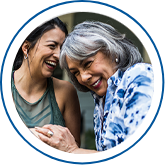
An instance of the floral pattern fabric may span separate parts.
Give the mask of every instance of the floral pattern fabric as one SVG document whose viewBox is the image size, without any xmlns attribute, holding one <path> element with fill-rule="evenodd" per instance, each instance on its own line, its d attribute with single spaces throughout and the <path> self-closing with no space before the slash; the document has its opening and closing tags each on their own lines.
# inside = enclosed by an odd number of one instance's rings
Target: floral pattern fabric
<svg viewBox="0 0 165 165">
<path fill-rule="evenodd" d="M 96 147 L 98 151 L 103 151 L 111 148 L 119 144 L 129 137 L 129 136 L 133 134 L 134 132 L 144 119 L 150 107 L 152 99 L 154 85 L 153 82 L 153 72 L 151 64 L 139 63 L 134 65 L 129 68 L 124 72 L 118 69 L 113 76 L 110 77 L 107 82 L 108 86 L 106 95 L 105 100 L 105 104 L 103 104 L 104 96 L 102 97 L 98 96 L 95 92 L 91 92 L 94 99 L 95 104 L 94 117 L 94 127 Z"/>
</svg>

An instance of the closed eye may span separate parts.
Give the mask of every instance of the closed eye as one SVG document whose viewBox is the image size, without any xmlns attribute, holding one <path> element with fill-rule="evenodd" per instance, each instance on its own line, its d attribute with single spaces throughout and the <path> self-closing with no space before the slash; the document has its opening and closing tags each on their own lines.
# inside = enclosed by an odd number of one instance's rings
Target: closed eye
<svg viewBox="0 0 165 165">
<path fill-rule="evenodd" d="M 57 47 L 58 44 L 59 43 L 53 40 L 48 40 L 45 42 L 49 43 L 48 46 L 49 48 L 53 50 Z"/>
<path fill-rule="evenodd" d="M 56 47 L 56 45 L 54 44 L 50 44 L 52 45 L 48 45 L 50 49 L 54 50 Z"/>
<path fill-rule="evenodd" d="M 79 75 L 79 71 L 76 71 L 74 72 L 71 73 L 76 77 Z"/>
<path fill-rule="evenodd" d="M 89 68 L 91 65 L 93 61 L 87 61 L 84 65 L 85 68 Z"/>
</svg>

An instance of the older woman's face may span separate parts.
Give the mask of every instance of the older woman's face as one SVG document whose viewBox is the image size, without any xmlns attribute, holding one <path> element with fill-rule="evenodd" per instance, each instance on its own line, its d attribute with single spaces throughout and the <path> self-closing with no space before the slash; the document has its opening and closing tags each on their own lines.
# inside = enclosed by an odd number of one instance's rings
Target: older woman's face
<svg viewBox="0 0 165 165">
<path fill-rule="evenodd" d="M 97 54 L 82 61 L 74 60 L 73 60 L 68 57 L 66 57 L 66 60 L 70 71 L 77 79 L 79 83 L 85 86 L 89 89 L 93 91 L 100 96 L 102 96 L 106 94 L 107 88 L 108 87 L 107 80 L 114 74 L 116 70 L 114 69 L 115 65 L 115 63 L 112 63 L 108 57 L 104 54 L 102 52 L 98 52 Z"/>
</svg>

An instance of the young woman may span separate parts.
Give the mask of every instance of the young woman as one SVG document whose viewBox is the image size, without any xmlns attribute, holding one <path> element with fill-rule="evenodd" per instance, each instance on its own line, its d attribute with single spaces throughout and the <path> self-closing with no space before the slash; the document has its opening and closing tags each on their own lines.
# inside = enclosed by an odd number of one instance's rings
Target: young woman
<svg viewBox="0 0 165 165">
<path fill-rule="evenodd" d="M 67 152 L 76 153 L 92 153 L 109 149 L 119 144 L 124 141 L 135 132 L 139 125 L 141 124 L 150 108 L 153 92 L 153 72 L 151 64 L 142 63 L 142 58 L 138 50 L 131 42 L 109 25 L 99 22 L 83 22 L 75 27 L 75 29 L 69 35 L 63 45 L 60 56 L 60 61 L 61 67 L 66 69 L 73 84 L 80 90 L 85 92 L 90 91 L 94 99 L 95 105 L 94 116 L 94 125 L 95 139 L 97 151 L 82 149 L 77 146 L 74 139 L 71 134 L 70 131 L 60 126 L 55 126 L 49 125 L 36 130 L 41 133 L 39 134 L 40 139 L 56 148 Z M 55 133 L 50 139 L 45 135 L 49 129 Z"/>
<path fill-rule="evenodd" d="M 16 108 L 21 118 L 28 128 L 37 136 L 37 132 L 35 132 L 34 127 L 41 127 L 47 124 L 60 125 L 69 129 L 73 135 L 79 147 L 80 145 L 80 110 L 79 103 L 76 91 L 74 87 L 68 82 L 52 77 L 52 75 L 57 66 L 59 62 L 59 56 L 61 47 L 68 33 L 66 27 L 62 21 L 57 18 L 55 18 L 46 22 L 31 32 L 29 36 L 25 39 L 16 56 L 13 67 L 12 78 L 12 92 Z M 50 136 L 51 134 L 50 130 L 48 136 Z"/>
</svg>

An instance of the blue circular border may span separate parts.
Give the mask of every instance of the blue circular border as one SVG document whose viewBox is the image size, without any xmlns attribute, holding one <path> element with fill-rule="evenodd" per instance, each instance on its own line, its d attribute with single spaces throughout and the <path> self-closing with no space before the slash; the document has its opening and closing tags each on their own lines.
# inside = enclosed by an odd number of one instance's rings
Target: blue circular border
<svg viewBox="0 0 165 165">
<path fill-rule="evenodd" d="M 6 112 L 8 118 L 14 128 L 24 141 L 26 142 L 32 147 L 39 152 L 48 157 L 55 160 L 67 163 L 78 164 L 91 164 L 103 162 L 114 158 L 122 154 L 127 151 L 133 147 L 144 137 L 151 127 L 155 121 L 160 109 L 162 103 L 164 91 L 164 73 L 163 66 L 160 55 L 156 46 L 154 42 L 151 37 L 141 24 L 131 16 L 125 12 L 113 6 L 102 2 L 96 1 L 85 0 L 81 1 L 80 0 L 77 0 L 73 1 L 66 1 L 49 7 L 41 11 L 29 19 L 17 32 L 14 36 L 9 45 L 6 51 L 2 64 L 0 76 L 0 82 L 1 96 L 4 108 Z M 3 69 L 5 62 L 6 57 L 11 46 L 13 42 L 21 30 L 32 20 L 39 15 L 48 10 L 65 4 L 75 3 L 78 2 L 85 2 L 94 3 L 102 5 L 107 6 L 116 10 L 124 14 L 134 21 L 136 23 L 139 25 L 149 38 L 153 45 L 157 53 L 161 68 L 162 74 L 162 88 L 161 97 L 157 111 L 150 125 L 143 135 L 132 145 L 128 148 L 120 153 L 108 158 L 102 160 L 89 162 L 76 162 L 68 161 L 56 158 L 49 155 L 41 151 L 34 146 L 25 139 L 18 130 L 15 126 L 10 117 L 7 110 L 4 99 L 3 95 L 2 82 Z"/>
</svg>

